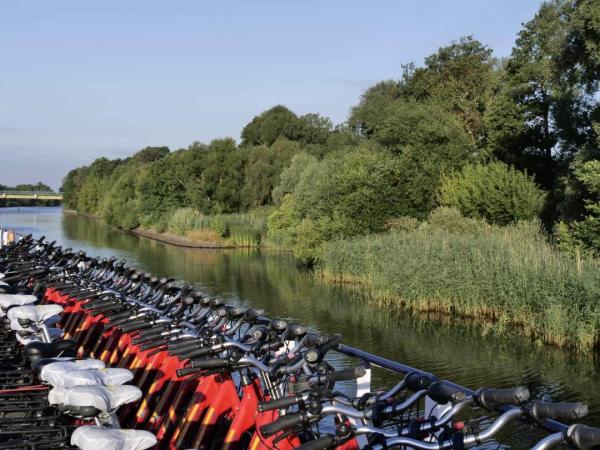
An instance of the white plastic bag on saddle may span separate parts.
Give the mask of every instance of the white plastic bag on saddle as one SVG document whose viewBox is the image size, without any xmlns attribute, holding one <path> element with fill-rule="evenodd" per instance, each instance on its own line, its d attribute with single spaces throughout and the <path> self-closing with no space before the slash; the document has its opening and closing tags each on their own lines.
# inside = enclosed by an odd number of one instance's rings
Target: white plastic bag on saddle
<svg viewBox="0 0 600 450">
<path fill-rule="evenodd" d="M 148 449 L 156 445 L 157 441 L 156 437 L 151 433 L 144 430 L 110 429 L 97 426 L 87 425 L 78 427 L 73 433 L 71 439 L 71 445 L 77 446 L 82 450 L 143 450 Z"/>
<path fill-rule="evenodd" d="M 48 395 L 49 404 L 59 404 L 80 407 L 91 406 L 105 413 L 113 411 L 125 404 L 134 402 L 140 399 L 142 395 L 141 390 L 135 386 L 128 385 L 102 386 L 96 385 L 91 386 L 76 386 L 68 389 L 58 387 L 51 390 Z"/>
<path fill-rule="evenodd" d="M 0 317 L 2 317 L 6 314 L 3 310 L 7 309 L 12 306 L 19 306 L 28 305 L 35 302 L 39 300 L 35 295 L 15 294 L 0 294 Z"/>
<path fill-rule="evenodd" d="M 59 387 L 70 388 L 75 386 L 90 385 L 100 385 L 104 386 L 111 385 L 121 385 L 133 380 L 133 373 L 126 369 L 114 368 L 105 368 L 103 369 L 93 369 L 73 370 L 66 373 L 54 373 L 50 376 L 46 375 L 44 381 L 55 387 Z"/>
<path fill-rule="evenodd" d="M 10 309 L 7 313 L 7 317 L 12 320 L 15 319 L 25 319 L 40 323 L 56 315 L 59 315 L 63 310 L 62 306 L 58 305 L 26 305 L 22 306 L 17 306 Z"/>
<path fill-rule="evenodd" d="M 87 359 L 75 360 L 71 358 L 69 360 L 57 361 L 47 364 L 41 368 L 40 374 L 39 378 L 43 381 L 49 382 L 50 379 L 54 379 L 60 377 L 64 374 L 73 371 L 84 369 L 100 369 L 105 367 L 105 363 L 103 361 L 91 358 Z"/>
</svg>

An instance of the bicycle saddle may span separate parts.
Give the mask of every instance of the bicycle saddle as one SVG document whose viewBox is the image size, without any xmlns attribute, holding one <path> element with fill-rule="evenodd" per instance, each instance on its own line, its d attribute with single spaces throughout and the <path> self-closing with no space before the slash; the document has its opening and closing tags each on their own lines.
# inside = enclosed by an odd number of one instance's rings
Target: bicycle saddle
<svg viewBox="0 0 600 450">
<path fill-rule="evenodd" d="M 21 306 L 30 304 L 35 302 L 39 299 L 34 295 L 10 294 L 5 294 L 1 293 L 0 296 L 0 317 L 4 315 L 4 310 L 10 307 L 15 306 Z"/>
<path fill-rule="evenodd" d="M 12 307 L 7 313 L 7 317 L 12 320 L 19 319 L 27 319 L 36 322 L 42 322 L 62 312 L 63 308 L 59 305 L 53 305 L 27 305 Z"/>
<path fill-rule="evenodd" d="M 78 360 L 71 358 L 49 358 L 47 359 L 42 359 L 35 364 L 33 368 L 34 373 L 38 379 L 44 381 L 46 377 L 60 376 L 60 374 L 70 370 L 93 369 L 105 368 L 105 364 L 103 361 L 95 359 L 84 359 Z"/>
<path fill-rule="evenodd" d="M 129 385 L 111 385 L 107 386 L 91 385 L 85 386 L 75 386 L 69 389 L 58 387 L 53 388 L 48 394 L 48 400 L 50 404 L 60 405 L 60 409 L 64 412 L 69 412 L 75 415 L 81 415 L 89 417 L 90 413 L 92 407 L 101 413 L 109 413 L 116 410 L 121 406 L 125 404 L 134 402 L 140 399 L 142 395 L 141 390 L 135 386 Z"/>
<path fill-rule="evenodd" d="M 120 385 L 128 382 L 132 380 L 133 376 L 132 372 L 126 369 L 114 368 L 105 368 L 101 369 L 92 369 L 70 370 L 63 371 L 59 370 L 47 371 L 42 370 L 41 374 L 42 380 L 55 387 L 72 388 L 70 387 L 85 385 Z M 50 365 L 51 366 L 64 363 L 55 363 Z"/>
<path fill-rule="evenodd" d="M 41 342 L 32 342 L 26 345 L 23 351 L 23 356 L 33 364 L 44 358 L 49 358 L 61 356 L 70 357 L 75 357 L 77 345 L 74 340 L 60 340 L 58 341 L 49 343 Z"/>
<path fill-rule="evenodd" d="M 77 446 L 82 450 L 143 450 L 148 449 L 156 445 L 157 441 L 156 437 L 150 432 L 142 430 L 110 429 L 97 426 L 87 425 L 78 427 L 73 433 L 71 439 L 71 445 Z"/>
<path fill-rule="evenodd" d="M 17 323 L 16 330 L 13 326 L 15 322 L 11 321 L 11 328 L 17 331 L 16 336 L 17 340 L 23 345 L 27 345 L 34 342 L 40 342 L 41 336 L 41 332 L 36 330 L 20 327 Z M 62 329 L 56 328 L 48 328 L 47 330 L 52 342 L 60 339 L 64 332 Z"/>
</svg>

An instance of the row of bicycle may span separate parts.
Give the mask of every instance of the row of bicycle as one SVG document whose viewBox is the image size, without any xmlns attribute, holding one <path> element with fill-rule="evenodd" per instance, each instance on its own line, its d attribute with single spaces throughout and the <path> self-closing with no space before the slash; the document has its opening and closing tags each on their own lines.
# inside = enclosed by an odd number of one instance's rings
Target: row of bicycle
<svg viewBox="0 0 600 450">
<path fill-rule="evenodd" d="M 529 399 L 529 391 L 523 387 L 469 391 L 420 371 L 408 373 L 387 391 L 369 389 L 370 367 L 364 363 L 342 369 L 334 368 L 329 355 L 340 346 L 340 335 L 327 336 L 309 331 L 302 324 L 264 317 L 262 310 L 228 305 L 184 284 L 176 287 L 171 280 L 154 277 L 115 259 L 99 259 L 28 236 L 0 251 L 0 267 L 6 287 L 0 297 L 0 308 L 7 318 L 1 345 L 3 365 L 0 375 L 0 396 L 7 396 L 7 414 L 0 408 L 0 442 L 24 443 L 21 448 L 66 448 L 68 442 L 81 448 L 140 449 L 154 447 L 158 449 L 308 449 L 411 448 L 433 450 L 473 447 L 492 440 L 513 421 L 524 421 L 534 426 L 549 427 L 549 420 L 577 421 L 588 413 L 583 403 L 554 403 Z M 600 430 L 576 423 L 528 446 L 540 450 L 563 444 L 583 450 L 600 444 Z M 475 413 L 482 421 L 463 421 Z M 23 347 L 11 345 L 17 338 Z M 31 434 L 23 432 L 25 422 Z"/>
</svg>

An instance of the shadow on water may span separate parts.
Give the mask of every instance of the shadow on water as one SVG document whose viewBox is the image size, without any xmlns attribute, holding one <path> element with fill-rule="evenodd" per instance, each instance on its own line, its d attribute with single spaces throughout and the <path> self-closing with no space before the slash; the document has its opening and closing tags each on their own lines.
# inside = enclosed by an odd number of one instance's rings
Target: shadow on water
<svg viewBox="0 0 600 450">
<path fill-rule="evenodd" d="M 423 369 L 472 388 L 484 386 L 501 387 L 528 385 L 534 397 L 556 400 L 582 400 L 589 404 L 591 413 L 585 422 L 600 427 L 600 377 L 598 360 L 592 356 L 580 356 L 554 348 L 537 346 L 526 339 L 516 337 L 500 338 L 485 334 L 482 327 L 457 320 L 417 316 L 371 307 L 349 289 L 325 285 L 306 271 L 299 269 L 290 255 L 252 250 L 208 250 L 179 248 L 132 235 L 110 227 L 95 219 L 62 214 L 59 208 L 22 208 L 17 214 L 0 208 L 0 224 L 38 235 L 43 234 L 67 246 L 84 249 L 92 254 L 125 258 L 144 270 L 194 283 L 207 291 L 232 301 L 264 308 L 269 315 L 294 319 L 327 333 L 342 333 L 345 343 L 399 362 Z M 390 373 L 378 373 L 377 384 L 390 386 L 398 377 Z"/>
</svg>

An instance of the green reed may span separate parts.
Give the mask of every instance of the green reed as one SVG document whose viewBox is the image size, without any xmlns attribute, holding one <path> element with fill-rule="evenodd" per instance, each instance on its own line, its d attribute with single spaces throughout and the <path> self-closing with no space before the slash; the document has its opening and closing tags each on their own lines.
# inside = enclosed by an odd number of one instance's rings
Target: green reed
<svg viewBox="0 0 600 450">
<path fill-rule="evenodd" d="M 268 211 L 256 210 L 246 213 L 205 215 L 192 208 L 182 208 L 175 211 L 168 219 L 167 231 L 177 235 L 186 237 L 195 241 L 211 241 L 239 247 L 255 247 L 260 245 L 266 232 Z"/>
<path fill-rule="evenodd" d="M 600 265 L 598 261 L 587 257 L 559 252 L 548 243 L 537 223 L 523 223 L 501 228 L 487 225 L 448 229 L 431 224 L 423 224 L 414 230 L 394 229 L 387 233 L 350 240 L 338 240 L 324 245 L 317 267 L 318 274 L 326 280 L 349 284 L 376 302 L 416 311 L 433 311 L 484 319 L 501 333 L 518 333 L 528 335 L 541 342 L 587 351 L 593 348 L 599 341 L 600 317 Z"/>
</svg>

